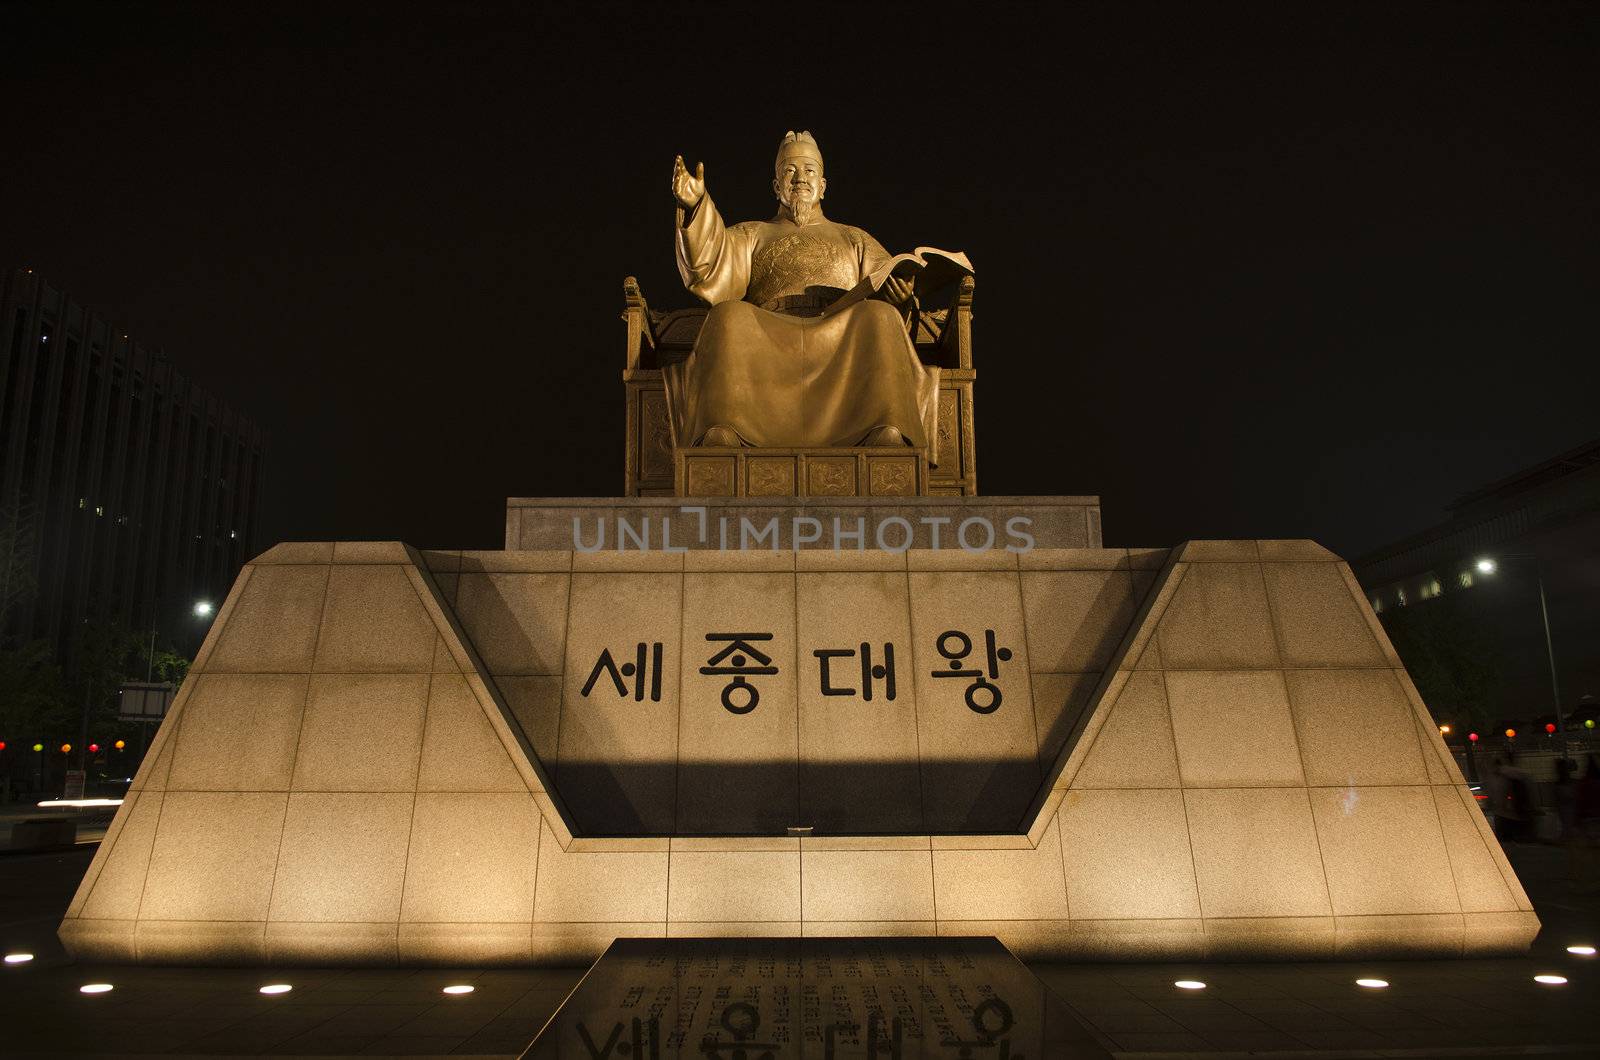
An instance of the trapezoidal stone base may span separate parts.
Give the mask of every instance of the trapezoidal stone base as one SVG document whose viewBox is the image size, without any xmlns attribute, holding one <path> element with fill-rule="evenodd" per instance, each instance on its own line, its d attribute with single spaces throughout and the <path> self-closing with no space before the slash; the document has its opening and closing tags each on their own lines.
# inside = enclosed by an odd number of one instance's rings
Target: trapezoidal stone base
<svg viewBox="0 0 1600 1060">
<path fill-rule="evenodd" d="M 59 934 L 77 959 L 177 963 L 466 965 L 589 962 L 621 936 L 988 935 L 1028 958 L 1139 960 L 1444 956 L 1520 952 L 1539 922 L 1347 566 L 1310 541 L 1226 541 L 1159 550 L 1071 549 L 1010 552 L 420 552 L 398 543 L 280 544 L 242 570 L 67 913 Z M 752 675 L 761 704 L 741 714 L 723 703 L 728 674 L 706 672 L 709 657 L 737 632 L 777 671 Z"/>
</svg>

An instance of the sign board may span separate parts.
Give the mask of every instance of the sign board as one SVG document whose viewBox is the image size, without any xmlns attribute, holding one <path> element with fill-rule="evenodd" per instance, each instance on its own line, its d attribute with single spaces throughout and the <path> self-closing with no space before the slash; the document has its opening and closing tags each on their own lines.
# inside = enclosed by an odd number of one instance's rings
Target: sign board
<svg viewBox="0 0 1600 1060">
<path fill-rule="evenodd" d="M 64 800 L 79 800 L 84 799 L 86 774 L 84 770 L 66 770 L 63 796 Z"/>
<path fill-rule="evenodd" d="M 124 683 L 119 695 L 119 718 L 123 720 L 158 721 L 164 717 L 173 699 L 175 686 L 169 683 L 139 682 Z"/>
</svg>

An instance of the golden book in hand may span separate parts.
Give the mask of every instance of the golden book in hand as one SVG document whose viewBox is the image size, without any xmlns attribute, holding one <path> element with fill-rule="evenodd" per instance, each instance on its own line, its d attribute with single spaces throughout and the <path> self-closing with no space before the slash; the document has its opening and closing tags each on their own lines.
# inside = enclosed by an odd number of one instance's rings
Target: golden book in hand
<svg viewBox="0 0 1600 1060">
<path fill-rule="evenodd" d="M 964 253 L 924 246 L 889 259 L 864 277 L 860 282 L 829 306 L 822 315 L 830 316 L 874 295 L 892 275 L 902 279 L 914 279 L 916 296 L 920 299 L 931 295 L 975 272 L 973 265 Z"/>
</svg>

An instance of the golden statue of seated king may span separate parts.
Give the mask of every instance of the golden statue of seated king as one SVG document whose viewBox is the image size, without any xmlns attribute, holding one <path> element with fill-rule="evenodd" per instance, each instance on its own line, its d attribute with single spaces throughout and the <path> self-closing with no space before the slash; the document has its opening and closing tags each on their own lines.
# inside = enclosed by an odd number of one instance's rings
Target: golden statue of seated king
<svg viewBox="0 0 1600 1060">
<path fill-rule="evenodd" d="M 913 281 L 891 274 L 871 297 L 830 312 L 834 303 L 891 259 L 887 251 L 864 230 L 826 219 L 821 206 L 826 189 L 821 152 L 810 132 L 788 132 L 778 148 L 773 188 L 781 207 L 771 220 L 726 225 L 707 191 L 703 163 L 691 174 L 680 155 L 675 162 L 671 188 L 677 203 L 676 255 L 685 287 L 711 306 L 689 357 L 662 370 L 674 443 L 678 446 L 824 447 L 911 446 L 931 450 L 938 416 L 939 368 L 921 363 L 906 328 L 915 304 Z"/>
</svg>

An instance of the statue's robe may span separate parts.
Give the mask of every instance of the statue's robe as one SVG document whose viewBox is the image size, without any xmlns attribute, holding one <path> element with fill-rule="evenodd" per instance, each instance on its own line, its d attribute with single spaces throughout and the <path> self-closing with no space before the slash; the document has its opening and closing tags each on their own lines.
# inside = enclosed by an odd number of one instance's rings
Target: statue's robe
<svg viewBox="0 0 1600 1060">
<path fill-rule="evenodd" d="M 932 458 L 936 433 L 938 369 L 920 363 L 899 310 L 882 300 L 867 299 L 826 317 L 822 309 L 891 256 L 864 230 L 820 218 L 803 226 L 787 220 L 726 225 L 707 194 L 685 224 L 681 209 L 677 229 L 677 260 L 686 288 L 712 305 L 689 358 L 663 370 L 675 445 L 695 446 L 712 426 L 731 427 L 745 444 L 760 447 L 836 447 L 858 445 L 878 427 L 897 427 L 911 445 L 925 447 Z"/>
</svg>

